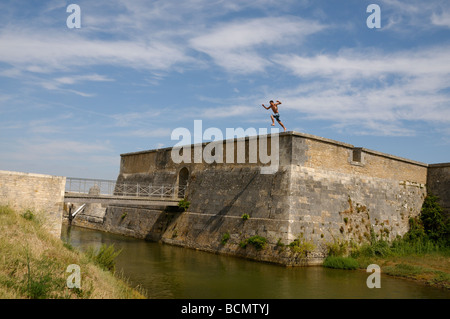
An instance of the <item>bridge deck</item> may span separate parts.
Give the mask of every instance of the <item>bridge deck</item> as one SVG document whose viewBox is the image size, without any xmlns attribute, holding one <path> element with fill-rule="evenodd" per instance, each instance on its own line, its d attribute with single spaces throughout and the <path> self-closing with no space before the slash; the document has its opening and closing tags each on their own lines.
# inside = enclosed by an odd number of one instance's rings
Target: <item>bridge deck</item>
<svg viewBox="0 0 450 319">
<path fill-rule="evenodd" d="M 131 205 L 162 206 L 178 206 L 178 202 L 184 197 L 186 189 L 186 185 L 153 185 L 118 183 L 112 180 L 107 180 L 89 179 L 68 177 L 66 179 L 65 202 L 87 204 L 91 203 Z"/>
</svg>

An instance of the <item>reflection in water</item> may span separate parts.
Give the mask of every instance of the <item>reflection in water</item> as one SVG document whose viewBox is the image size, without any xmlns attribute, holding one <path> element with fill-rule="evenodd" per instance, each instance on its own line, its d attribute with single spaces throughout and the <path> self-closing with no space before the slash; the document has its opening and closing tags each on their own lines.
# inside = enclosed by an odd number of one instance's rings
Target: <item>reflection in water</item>
<svg viewBox="0 0 450 319">
<path fill-rule="evenodd" d="M 366 285 L 366 280 L 369 274 L 362 271 L 337 270 L 320 267 L 285 267 L 214 254 L 126 237 L 72 226 L 73 227 L 63 227 L 62 238 L 82 250 L 89 246 L 99 247 L 103 244 L 113 244 L 118 249 L 123 249 L 117 259 L 116 270 L 121 271 L 133 285 L 139 285 L 146 289 L 150 298 L 203 298 L 214 299 L 219 298 L 236 299 L 247 298 L 256 299 L 339 298 L 450 298 L 450 294 L 447 290 L 425 286 L 409 281 L 381 275 L 381 289 L 369 289 Z"/>
</svg>

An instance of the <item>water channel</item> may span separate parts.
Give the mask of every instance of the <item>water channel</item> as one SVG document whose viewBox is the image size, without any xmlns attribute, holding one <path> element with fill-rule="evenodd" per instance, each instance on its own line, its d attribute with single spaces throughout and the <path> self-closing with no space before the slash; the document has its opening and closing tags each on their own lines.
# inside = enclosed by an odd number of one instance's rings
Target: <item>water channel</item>
<svg viewBox="0 0 450 319">
<path fill-rule="evenodd" d="M 145 289 L 149 298 L 172 299 L 292 299 L 352 298 L 361 299 L 383 298 L 388 299 L 412 299 L 416 298 L 435 299 L 450 299 L 450 291 L 443 289 L 430 287 L 407 280 L 381 275 L 381 288 L 368 288 L 366 284 L 368 273 L 360 270 L 353 271 L 329 269 L 322 267 L 286 267 L 215 254 L 162 244 L 73 226 L 63 226 L 61 238 L 80 250 L 85 249 L 89 246 L 100 247 L 101 244 L 113 244 L 118 249 L 123 249 L 116 261 L 116 271 L 121 271 L 133 286 L 139 285 Z"/>
</svg>

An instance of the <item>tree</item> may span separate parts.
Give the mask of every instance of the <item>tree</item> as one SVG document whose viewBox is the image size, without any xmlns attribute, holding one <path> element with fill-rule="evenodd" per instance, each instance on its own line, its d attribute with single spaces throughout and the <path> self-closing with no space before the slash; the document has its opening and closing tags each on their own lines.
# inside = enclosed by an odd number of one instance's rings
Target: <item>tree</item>
<svg viewBox="0 0 450 319">
<path fill-rule="evenodd" d="M 449 220 L 443 214 L 443 209 L 438 203 L 439 198 L 431 194 L 428 194 L 425 199 L 421 209 L 420 219 L 423 225 L 425 233 L 431 240 L 437 241 L 448 240 L 449 236 Z"/>
</svg>

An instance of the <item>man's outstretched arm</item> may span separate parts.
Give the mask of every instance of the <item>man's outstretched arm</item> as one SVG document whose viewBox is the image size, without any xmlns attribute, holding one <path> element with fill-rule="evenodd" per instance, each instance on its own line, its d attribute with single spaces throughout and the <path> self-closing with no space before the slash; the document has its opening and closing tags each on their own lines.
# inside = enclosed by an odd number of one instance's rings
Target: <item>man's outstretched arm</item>
<svg viewBox="0 0 450 319">
<path fill-rule="evenodd" d="M 271 107 L 267 107 L 263 104 L 261 105 L 267 110 Z"/>
</svg>

